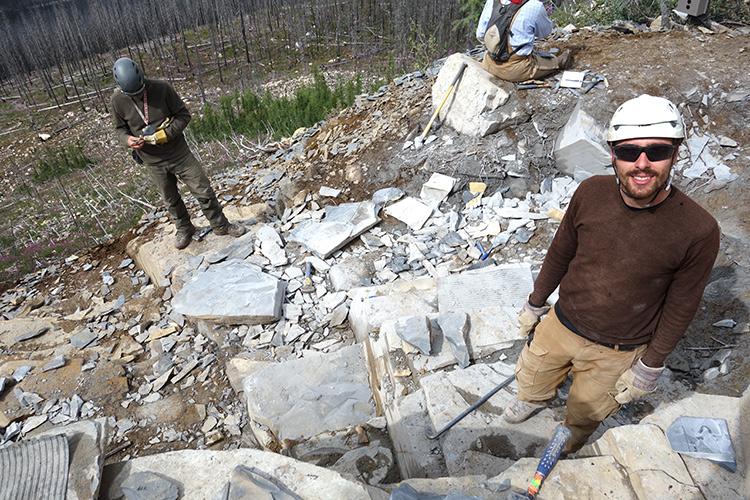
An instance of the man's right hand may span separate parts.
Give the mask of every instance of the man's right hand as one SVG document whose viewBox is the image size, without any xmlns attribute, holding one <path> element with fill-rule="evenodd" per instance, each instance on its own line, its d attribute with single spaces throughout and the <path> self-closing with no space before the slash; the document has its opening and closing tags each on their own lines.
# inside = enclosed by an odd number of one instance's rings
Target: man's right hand
<svg viewBox="0 0 750 500">
<path fill-rule="evenodd" d="M 143 138 L 139 137 L 132 136 L 128 136 L 127 143 L 129 148 L 136 149 L 136 150 L 140 149 L 144 146 L 145 142 Z"/>
<path fill-rule="evenodd" d="M 518 317 L 519 329 L 519 336 L 522 338 L 526 338 L 539 322 L 541 316 L 548 312 L 550 306 L 543 306 L 539 307 L 533 306 L 527 301 L 524 305 Z"/>
</svg>

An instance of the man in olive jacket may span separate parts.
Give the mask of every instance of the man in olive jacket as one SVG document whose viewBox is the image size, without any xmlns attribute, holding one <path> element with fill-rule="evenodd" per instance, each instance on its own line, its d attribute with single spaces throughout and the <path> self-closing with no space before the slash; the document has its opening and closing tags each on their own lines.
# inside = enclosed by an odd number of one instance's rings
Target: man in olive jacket
<svg viewBox="0 0 750 500">
<path fill-rule="evenodd" d="M 202 210 L 217 235 L 241 236 L 246 230 L 243 226 L 229 223 L 203 169 L 191 152 L 182 132 L 192 118 L 183 101 L 167 82 L 145 79 L 141 68 L 129 58 L 120 58 L 113 65 L 113 74 L 118 87 L 111 100 L 112 115 L 118 140 L 133 151 L 134 159 L 145 166 L 156 184 L 176 226 L 175 248 L 182 249 L 188 246 L 195 231 L 188 212 L 177 187 L 178 178 L 184 183 L 199 202 Z"/>
</svg>

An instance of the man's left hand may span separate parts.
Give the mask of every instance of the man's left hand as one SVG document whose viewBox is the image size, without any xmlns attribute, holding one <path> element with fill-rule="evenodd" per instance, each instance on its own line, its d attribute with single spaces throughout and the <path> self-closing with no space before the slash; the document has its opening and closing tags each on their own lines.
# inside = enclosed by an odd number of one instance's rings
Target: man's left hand
<svg viewBox="0 0 750 500">
<path fill-rule="evenodd" d="M 162 128 L 154 133 L 155 134 L 143 136 L 144 141 L 149 144 L 154 145 L 158 145 L 166 143 L 168 139 L 166 132 Z"/>
<path fill-rule="evenodd" d="M 647 394 L 652 393 L 656 390 L 658 379 L 665 367 L 653 368 L 647 366 L 639 359 L 634 365 L 620 376 L 615 385 L 615 389 L 619 392 L 614 398 L 618 403 L 622 405 L 641 398 Z"/>
</svg>

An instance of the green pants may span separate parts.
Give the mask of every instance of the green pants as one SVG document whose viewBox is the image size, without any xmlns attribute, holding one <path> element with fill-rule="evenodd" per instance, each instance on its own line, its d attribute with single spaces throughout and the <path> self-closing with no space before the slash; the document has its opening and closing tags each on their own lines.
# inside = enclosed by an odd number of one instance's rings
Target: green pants
<svg viewBox="0 0 750 500">
<path fill-rule="evenodd" d="M 180 195 L 177 184 L 178 179 L 186 185 L 189 190 L 198 201 L 203 213 L 213 228 L 223 227 L 228 223 L 214 191 L 205 172 L 191 152 L 185 158 L 174 162 L 167 162 L 157 165 L 146 165 L 150 176 L 156 184 L 178 231 L 188 231 L 192 226 L 189 213 Z"/>
</svg>

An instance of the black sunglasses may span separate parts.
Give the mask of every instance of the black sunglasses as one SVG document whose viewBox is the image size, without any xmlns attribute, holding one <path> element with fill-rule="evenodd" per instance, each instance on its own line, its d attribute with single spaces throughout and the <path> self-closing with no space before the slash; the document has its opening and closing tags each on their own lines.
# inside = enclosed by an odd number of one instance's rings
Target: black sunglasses
<svg viewBox="0 0 750 500">
<path fill-rule="evenodd" d="M 676 146 L 668 144 L 655 144 L 644 147 L 626 144 L 613 147 L 614 154 L 616 158 L 627 162 L 634 162 L 640 157 L 641 153 L 645 152 L 648 159 L 653 162 L 666 160 L 672 157 Z"/>
</svg>

